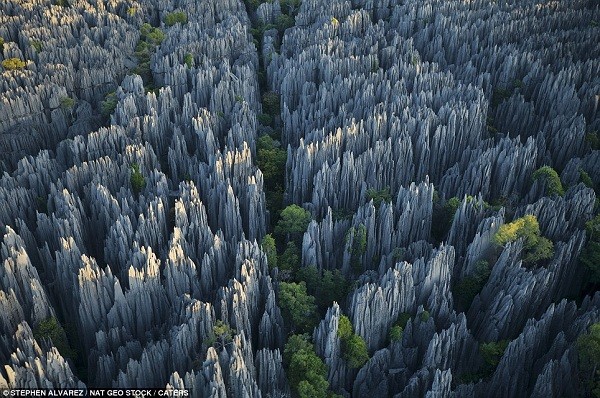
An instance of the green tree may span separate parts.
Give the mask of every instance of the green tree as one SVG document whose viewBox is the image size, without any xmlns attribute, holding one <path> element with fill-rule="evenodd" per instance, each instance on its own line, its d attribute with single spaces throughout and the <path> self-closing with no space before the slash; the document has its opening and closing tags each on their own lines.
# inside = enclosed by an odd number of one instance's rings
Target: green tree
<svg viewBox="0 0 600 398">
<path fill-rule="evenodd" d="M 275 241 L 271 234 L 268 234 L 263 237 L 261 244 L 262 249 L 265 253 L 267 257 L 269 268 L 273 268 L 277 267 L 277 260 L 278 260 Z"/>
<path fill-rule="evenodd" d="M 396 321 L 390 330 L 389 337 L 390 341 L 400 341 L 402 338 L 404 329 L 405 329 L 409 319 L 411 318 L 411 314 L 406 312 L 402 312 L 404 313 L 400 313 Z"/>
<path fill-rule="evenodd" d="M 593 181 L 589 175 L 586 171 L 580 168 L 579 171 L 580 181 L 585 185 L 590 188 L 594 189 L 594 185 Z"/>
<path fill-rule="evenodd" d="M 263 111 L 268 114 L 274 117 L 280 114 L 280 99 L 278 94 L 272 91 L 264 93 L 262 98 L 263 100 Z"/>
<path fill-rule="evenodd" d="M 358 274 L 362 273 L 362 255 L 366 252 L 367 236 L 367 232 L 366 227 L 361 223 L 357 229 L 352 228 L 348 233 L 347 238 L 348 240 L 353 234 L 350 255 L 350 265 L 353 273 Z"/>
<path fill-rule="evenodd" d="M 293 354 L 301 350 L 314 351 L 313 345 L 310 341 L 310 337 L 306 334 L 294 334 L 289 336 L 288 340 L 284 348 L 283 355 L 283 361 L 285 366 L 289 367 Z"/>
<path fill-rule="evenodd" d="M 534 172 L 532 176 L 533 181 L 540 179 L 546 184 L 547 190 L 547 194 L 554 195 L 563 196 L 565 192 L 559 177 L 556 171 L 552 168 L 548 166 L 543 166 Z"/>
<path fill-rule="evenodd" d="M 145 178 L 143 176 L 140 171 L 139 165 L 134 163 L 131 167 L 131 170 L 130 181 L 133 191 L 136 195 L 140 193 L 145 186 L 146 184 Z"/>
<path fill-rule="evenodd" d="M 525 216 L 515 220 L 512 222 L 501 226 L 493 238 L 493 242 L 499 246 L 503 246 L 510 242 L 514 241 L 520 238 L 524 239 L 524 248 L 523 262 L 529 264 L 534 264 L 540 261 L 548 259 L 554 255 L 553 244 L 550 240 L 541 236 L 540 231 L 539 224 L 536 217 L 532 215 L 525 215 Z"/>
<path fill-rule="evenodd" d="M 310 212 L 293 203 L 281 211 L 281 217 L 276 226 L 275 233 L 281 236 L 286 236 L 286 240 L 290 241 L 290 238 L 301 238 L 303 233 L 305 232 L 311 220 L 311 216 Z"/>
<path fill-rule="evenodd" d="M 479 348 L 485 363 L 485 367 L 484 374 L 490 375 L 494 372 L 508 345 L 509 341 L 507 340 L 502 340 L 497 342 L 482 343 Z"/>
<path fill-rule="evenodd" d="M 349 339 L 345 341 L 342 351 L 343 353 L 343 358 L 347 361 L 349 368 L 360 368 L 368 361 L 369 357 L 365 340 L 360 336 L 356 334 L 352 334 L 352 335 Z"/>
<path fill-rule="evenodd" d="M 36 52 L 37 53 L 41 52 L 42 50 L 42 42 L 38 40 L 32 40 L 31 39 L 30 44 L 34 49 Z"/>
<path fill-rule="evenodd" d="M 328 390 L 329 384 L 327 381 L 327 368 L 323 361 L 315 354 L 314 347 L 307 335 L 290 335 L 284 349 L 283 360 L 290 385 L 295 396 L 304 398 L 323 397 L 331 398 L 336 397 Z"/>
<path fill-rule="evenodd" d="M 295 18 L 292 16 L 284 14 L 282 14 L 276 18 L 275 22 L 275 26 L 281 35 L 282 34 L 286 31 L 285 30 L 295 25 Z"/>
<path fill-rule="evenodd" d="M 338 329 L 337 333 L 338 337 L 342 340 L 346 340 L 350 338 L 353 333 L 353 328 L 351 323 L 348 317 L 344 315 L 341 315 L 338 324 Z"/>
<path fill-rule="evenodd" d="M 588 237 L 588 241 L 581 253 L 579 257 L 580 263 L 586 268 L 589 282 L 594 283 L 600 283 L 600 215 L 598 215 L 586 223 L 586 230 Z"/>
<path fill-rule="evenodd" d="M 380 190 L 368 189 L 366 193 L 368 201 L 373 200 L 375 208 L 379 208 L 382 202 L 390 203 L 392 201 L 392 197 L 390 191 L 390 187 L 386 187 Z"/>
<path fill-rule="evenodd" d="M 101 113 L 105 118 L 109 118 L 116 108 L 118 101 L 116 97 L 116 91 L 115 93 L 114 91 L 109 93 L 105 96 L 105 100 L 101 102 L 100 106 L 101 108 Z"/>
<path fill-rule="evenodd" d="M 280 270 L 284 270 L 292 274 L 296 272 L 300 264 L 300 251 L 297 246 L 293 241 L 288 242 L 284 251 L 278 258 L 277 263 Z"/>
<path fill-rule="evenodd" d="M 187 15 L 185 12 L 181 11 L 176 11 L 170 13 L 165 16 L 165 24 L 170 27 L 178 23 L 184 24 L 187 23 L 188 19 Z"/>
<path fill-rule="evenodd" d="M 160 29 L 152 26 L 148 23 L 144 23 L 140 28 L 141 40 L 145 43 L 152 46 L 159 46 L 162 42 L 164 40 L 165 36 L 164 32 Z"/>
<path fill-rule="evenodd" d="M 389 337 L 390 341 L 395 342 L 400 341 L 402 340 L 403 332 L 404 329 L 400 326 L 398 325 L 394 325 L 390 330 Z"/>
<path fill-rule="evenodd" d="M 266 188 L 270 190 L 282 189 L 284 184 L 284 180 L 287 157 L 287 151 L 277 146 L 275 140 L 267 134 L 263 134 L 257 141 L 257 164 L 263 174 Z"/>
<path fill-rule="evenodd" d="M 586 396 L 600 397 L 600 323 L 596 323 L 591 325 L 588 332 L 579 336 L 576 343 L 579 360 L 579 377 L 585 389 Z"/>
<path fill-rule="evenodd" d="M 431 233 L 432 237 L 436 242 L 440 242 L 445 239 L 451 226 L 456 212 L 462 201 L 457 197 L 453 197 L 443 204 L 437 195 L 434 194 L 433 219 L 436 221 L 431 224 Z"/>
<path fill-rule="evenodd" d="M 300 268 L 296 274 L 296 279 L 305 282 L 307 286 L 307 291 L 316 298 L 316 302 L 319 310 L 324 311 L 335 301 L 339 303 L 343 303 L 348 291 L 348 282 L 339 270 L 326 270 L 320 271 L 313 265 Z"/>
<path fill-rule="evenodd" d="M 232 342 L 234 336 L 236 332 L 234 328 L 233 330 L 228 324 L 221 320 L 217 320 L 214 325 L 211 333 L 206 343 L 210 346 L 215 346 L 218 348 L 223 348 Z"/>
<path fill-rule="evenodd" d="M 64 97 L 60 99 L 60 107 L 63 109 L 71 109 L 73 108 L 75 104 L 75 100 L 72 98 L 66 97 Z"/>
<path fill-rule="evenodd" d="M 295 283 L 280 282 L 279 305 L 282 311 L 283 316 L 292 331 L 308 332 L 312 330 L 316 323 L 316 311 L 315 298 L 307 293 L 305 282 Z"/>
<path fill-rule="evenodd" d="M 491 273 L 491 270 L 487 261 L 485 260 L 480 260 L 475 265 L 475 269 L 472 275 L 469 275 L 463 278 L 454 288 L 454 294 L 457 300 L 457 303 L 460 309 L 464 311 L 468 310 L 475 296 L 481 292 Z"/>
<path fill-rule="evenodd" d="M 343 315 L 339 319 L 337 335 L 340 337 L 341 344 L 342 358 L 347 361 L 348 366 L 351 368 L 358 368 L 363 366 L 368 361 L 369 357 L 365 339 L 354 333 L 351 322 L 347 316 Z"/>
<path fill-rule="evenodd" d="M 293 391 L 297 393 L 299 397 L 306 398 L 315 398 L 319 397 L 326 398 L 329 385 L 327 378 L 327 368 L 323 361 L 314 352 L 314 350 L 302 349 L 291 354 L 290 364 L 288 370 L 288 378 Z"/>
<path fill-rule="evenodd" d="M 190 53 L 186 53 L 184 57 L 184 62 L 188 68 L 192 68 L 194 65 L 194 58 L 192 54 Z"/>
<path fill-rule="evenodd" d="M 12 71 L 13 70 L 20 70 L 25 68 L 27 64 L 26 62 L 18 58 L 9 58 L 2 61 L 1 63 L 2 67 L 6 70 Z"/>
<path fill-rule="evenodd" d="M 55 317 L 50 317 L 40 323 L 33 331 L 34 338 L 40 342 L 45 339 L 49 339 L 63 357 L 73 359 L 75 359 L 77 355 L 75 351 L 70 346 L 65 331 Z"/>
</svg>

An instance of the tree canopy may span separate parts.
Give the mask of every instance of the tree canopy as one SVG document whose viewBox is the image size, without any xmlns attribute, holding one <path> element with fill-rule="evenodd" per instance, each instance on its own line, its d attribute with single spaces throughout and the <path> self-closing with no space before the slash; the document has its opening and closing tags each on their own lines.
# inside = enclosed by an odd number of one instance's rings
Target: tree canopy
<svg viewBox="0 0 600 398">
<path fill-rule="evenodd" d="M 559 177 L 556 171 L 552 168 L 548 166 L 543 166 L 537 170 L 533 173 L 532 178 L 534 181 L 539 179 L 543 181 L 546 185 L 547 189 L 547 194 L 554 195 L 563 196 L 565 192 Z"/>
<path fill-rule="evenodd" d="M 589 327 L 589 332 L 580 335 L 577 341 L 577 349 L 579 361 L 580 379 L 587 394 L 596 397 L 600 397 L 600 323 L 595 323 Z"/>
<path fill-rule="evenodd" d="M 34 337 L 39 341 L 45 339 L 49 339 L 63 357 L 74 359 L 77 355 L 75 351 L 70 346 L 65 332 L 63 328 L 55 317 L 51 317 L 39 323 L 39 325 L 33 330 Z"/>
<path fill-rule="evenodd" d="M 329 391 L 328 393 L 329 384 L 327 380 L 327 368 L 323 361 L 315 354 L 313 344 L 309 342 L 307 335 L 291 335 L 284 349 L 284 362 L 287 366 L 287 375 L 293 391 L 300 397 L 304 398 L 329 397 Z"/>
<path fill-rule="evenodd" d="M 532 215 L 526 215 L 510 223 L 502 225 L 494 236 L 493 241 L 498 245 L 503 246 L 510 242 L 514 241 L 520 238 L 524 239 L 524 248 L 523 262 L 529 264 L 534 264 L 542 260 L 550 259 L 554 255 L 553 244 L 550 240 L 542 236 L 540 232 L 539 224 L 536 217 Z"/>
<path fill-rule="evenodd" d="M 279 305 L 282 311 L 283 316 L 292 331 L 297 332 L 310 332 L 316 323 L 316 311 L 315 298 L 307 293 L 305 282 L 295 283 L 280 282 Z"/>
<path fill-rule="evenodd" d="M 365 364 L 369 358 L 367 347 L 364 338 L 354 333 L 351 322 L 347 316 L 341 315 L 339 321 L 337 333 L 341 341 L 342 358 L 347 361 L 348 366 L 351 368 L 358 368 Z"/>
<path fill-rule="evenodd" d="M 281 211 L 281 217 L 275 228 L 275 233 L 284 236 L 292 237 L 297 237 L 305 232 L 311 220 L 311 216 L 310 212 L 295 204 L 293 204 L 288 206 Z"/>
<path fill-rule="evenodd" d="M 275 240 L 270 233 L 263 237 L 261 244 L 262 250 L 266 253 L 269 268 L 273 268 L 277 267 L 278 260 Z"/>
</svg>

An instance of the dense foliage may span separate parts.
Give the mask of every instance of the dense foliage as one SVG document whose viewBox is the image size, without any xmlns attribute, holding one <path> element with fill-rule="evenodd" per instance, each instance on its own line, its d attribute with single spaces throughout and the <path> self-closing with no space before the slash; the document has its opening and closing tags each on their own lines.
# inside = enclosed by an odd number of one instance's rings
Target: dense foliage
<svg viewBox="0 0 600 398">
<path fill-rule="evenodd" d="M 347 316 L 341 315 L 339 321 L 337 333 L 340 338 L 341 342 L 342 358 L 347 361 L 348 366 L 351 368 L 360 368 L 369 358 L 365 339 L 354 333 L 351 322 Z"/>
<path fill-rule="evenodd" d="M 6 70 L 12 71 L 13 70 L 18 70 L 23 69 L 26 67 L 27 63 L 19 58 L 16 58 L 12 57 L 14 58 L 10 58 L 4 59 L 1 63 L 2 67 Z"/>
<path fill-rule="evenodd" d="M 510 223 L 502 225 L 494 236 L 493 241 L 498 245 L 503 246 L 520 238 L 522 238 L 524 242 L 523 248 L 524 254 L 522 258 L 524 263 L 534 265 L 540 261 L 550 259 L 554 254 L 553 243 L 548 239 L 542 236 L 540 232 L 539 224 L 536 217 L 532 215 L 526 215 Z"/>
<path fill-rule="evenodd" d="M 554 169 L 548 166 L 543 166 L 534 172 L 532 176 L 533 181 L 538 180 L 543 181 L 546 187 L 548 195 L 554 195 L 563 196 L 565 192 L 561 182 L 560 178 L 557 173 Z"/>
<path fill-rule="evenodd" d="M 145 179 L 140 171 L 139 165 L 134 163 L 131 167 L 130 181 L 133 192 L 137 195 L 142 191 L 146 184 Z"/>
<path fill-rule="evenodd" d="M 187 15 L 185 12 L 181 11 L 176 11 L 170 13 L 165 16 L 165 24 L 170 27 L 178 23 L 184 24 L 187 23 L 188 19 Z"/>
<path fill-rule="evenodd" d="M 41 322 L 33 331 L 35 339 L 41 342 L 43 340 L 50 340 L 62 356 L 73 359 L 75 358 L 77 354 L 71 347 L 67 338 L 67 336 L 63 328 L 55 317 L 51 317 Z"/>
<path fill-rule="evenodd" d="M 580 335 L 577 341 L 577 347 L 580 371 L 579 375 L 582 383 L 587 394 L 596 397 L 600 397 L 600 323 L 596 323 L 590 326 L 588 333 Z"/>
<path fill-rule="evenodd" d="M 287 375 L 293 391 L 298 397 L 305 398 L 325 398 L 331 395 L 328 391 L 329 385 L 327 378 L 327 368 L 322 359 L 315 354 L 313 345 L 308 340 L 307 335 L 291 335 L 289 338 L 284 350 L 284 360 L 287 365 Z"/>
<path fill-rule="evenodd" d="M 292 332 L 298 332 L 302 333 L 306 332 L 310 332 L 317 322 L 316 311 L 315 298 L 307 293 L 306 286 L 304 282 L 297 283 L 293 282 L 280 282 L 279 303 L 284 319 Z"/>
</svg>

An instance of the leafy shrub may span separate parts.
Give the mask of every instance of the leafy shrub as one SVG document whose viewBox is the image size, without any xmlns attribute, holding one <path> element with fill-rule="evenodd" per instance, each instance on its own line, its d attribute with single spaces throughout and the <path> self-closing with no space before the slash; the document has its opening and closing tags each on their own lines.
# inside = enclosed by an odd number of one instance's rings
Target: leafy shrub
<svg viewBox="0 0 600 398">
<path fill-rule="evenodd" d="M 486 365 L 486 374 L 492 374 L 496 368 L 499 362 L 503 355 L 505 350 L 508 345 L 509 341 L 507 340 L 500 340 L 502 341 L 494 342 L 484 343 L 480 345 L 480 353 L 482 356 Z"/>
<path fill-rule="evenodd" d="M 351 368 L 358 368 L 365 364 L 369 358 L 365 340 L 360 336 L 355 334 L 353 330 L 352 325 L 348 317 L 344 315 L 341 315 L 339 321 L 337 335 L 340 337 L 341 343 L 342 358 L 347 361 L 348 366 Z"/>
<path fill-rule="evenodd" d="M 140 193 L 144 187 L 145 187 L 146 183 L 145 179 L 141 173 L 138 164 L 133 164 L 131 168 L 130 182 L 133 190 L 136 195 Z"/>
<path fill-rule="evenodd" d="M 9 58 L 2 61 L 2 67 L 6 70 L 20 70 L 25 68 L 27 64 L 26 62 L 18 58 Z"/>
<path fill-rule="evenodd" d="M 60 107 L 64 109 L 69 109 L 73 108 L 75 104 L 75 100 L 72 98 L 66 97 L 64 97 L 60 99 Z"/>
<path fill-rule="evenodd" d="M 389 335 L 390 341 L 395 342 L 400 341 L 402 340 L 403 332 L 404 329 L 401 326 L 397 325 L 393 325 L 391 329 Z"/>
<path fill-rule="evenodd" d="M 600 149 L 600 136 L 598 132 L 594 131 L 595 132 L 590 132 L 585 135 L 585 140 L 590 146 L 592 150 L 596 150 Z"/>
<path fill-rule="evenodd" d="M 580 168 L 579 171 L 580 180 L 582 183 L 588 187 L 593 189 L 594 188 L 594 184 L 593 181 L 589 175 L 586 171 Z"/>
<path fill-rule="evenodd" d="M 269 268 L 273 268 L 277 267 L 277 261 L 278 263 L 277 255 L 275 239 L 273 238 L 271 234 L 268 234 L 263 237 L 261 244 L 261 247 L 267 256 L 267 260 Z"/>
<path fill-rule="evenodd" d="M 334 270 L 319 270 L 313 265 L 300 268 L 296 274 L 296 279 L 305 282 L 309 293 L 315 297 L 317 306 L 320 310 L 325 311 L 334 301 L 339 302 L 343 302 L 348 292 L 348 282 L 343 275 L 338 269 Z"/>
<path fill-rule="evenodd" d="M 37 53 L 41 52 L 42 48 L 42 42 L 38 40 L 31 40 L 30 43 L 32 47 L 33 47 L 36 52 Z"/>
<path fill-rule="evenodd" d="M 290 238 L 301 236 L 306 230 L 311 220 L 311 216 L 310 212 L 295 204 L 291 204 L 281 211 L 281 217 L 275 229 L 275 233 L 283 236 L 287 236 L 288 240 Z"/>
<path fill-rule="evenodd" d="M 268 92 L 264 93 L 262 98 L 263 110 L 266 113 L 272 116 L 280 115 L 280 99 L 278 94 L 272 91 Z"/>
<path fill-rule="evenodd" d="M 589 396 L 600 397 L 600 375 L 598 371 L 600 368 L 600 323 L 595 323 L 589 327 L 589 332 L 583 334 L 578 337 L 576 345 L 577 349 L 579 366 L 579 378 L 585 391 L 585 396 Z"/>
<path fill-rule="evenodd" d="M 263 113 L 261 113 L 257 115 L 257 119 L 261 125 L 266 126 L 273 126 L 273 119 L 270 115 Z"/>
<path fill-rule="evenodd" d="M 475 265 L 475 269 L 472 275 L 466 276 L 458 283 L 454 289 L 454 294 L 461 309 L 468 310 L 475 296 L 480 293 L 483 287 L 487 281 L 491 272 L 488 262 L 485 260 L 480 260 Z"/>
<path fill-rule="evenodd" d="M 366 193 L 367 197 L 367 201 L 373 200 L 375 208 L 379 208 L 382 202 L 391 203 L 392 199 L 389 186 L 384 188 L 380 190 L 368 189 Z"/>
<path fill-rule="evenodd" d="M 433 218 L 436 221 L 431 224 L 431 234 L 433 239 L 438 242 L 442 241 L 447 235 L 452 224 L 456 212 L 462 201 L 457 197 L 452 197 L 446 202 L 442 204 L 440 200 L 434 195 Z"/>
<path fill-rule="evenodd" d="M 304 335 L 291 335 L 284 349 L 284 360 L 287 365 L 287 376 L 293 391 L 298 396 L 304 398 L 324 398 L 328 397 L 328 391 L 329 384 L 327 380 L 327 368 L 322 359 L 316 355 L 313 345 L 308 341 L 308 337 Z"/>
<path fill-rule="evenodd" d="M 53 344 L 63 357 L 74 359 L 77 355 L 75 351 L 69 345 L 65 331 L 56 318 L 51 317 L 41 322 L 33 331 L 35 339 L 41 342 L 41 340 L 46 339 L 51 340 Z"/>
<path fill-rule="evenodd" d="M 107 94 L 104 101 L 102 101 L 100 105 L 101 109 L 101 114 L 106 118 L 110 117 L 110 116 L 114 111 L 116 108 L 118 101 L 116 97 L 116 91 L 115 93 L 114 91 Z"/>
<path fill-rule="evenodd" d="M 316 325 L 316 311 L 315 298 L 307 293 L 305 282 L 295 283 L 280 282 L 279 305 L 282 311 L 283 316 L 292 331 L 308 332 Z"/>
<path fill-rule="evenodd" d="M 534 264 L 540 261 L 551 258 L 554 254 L 553 245 L 551 241 L 544 237 L 540 236 L 539 224 L 536 217 L 532 215 L 526 215 L 510 223 L 502 225 L 494 236 L 493 241 L 498 245 L 503 246 L 510 242 L 514 241 L 520 238 L 524 239 L 524 247 L 523 263 Z"/>
<path fill-rule="evenodd" d="M 362 224 L 357 228 L 351 228 L 346 236 L 346 240 L 349 240 L 352 236 L 352 244 L 350 250 L 351 257 L 350 258 L 350 263 L 352 271 L 357 274 L 362 272 L 362 264 L 361 260 L 362 256 L 366 251 L 367 237 L 367 231 L 365 226 Z"/>
<path fill-rule="evenodd" d="M 295 18 L 289 15 L 283 14 L 282 14 L 276 18 L 275 22 L 275 26 L 280 33 L 281 34 L 287 29 L 295 25 Z"/>
<path fill-rule="evenodd" d="M 184 57 L 184 62 L 188 68 L 192 68 L 194 65 L 194 59 L 192 54 L 190 53 L 186 53 Z"/>
<path fill-rule="evenodd" d="M 187 15 L 185 12 L 181 11 L 176 11 L 170 13 L 165 16 L 165 24 L 170 27 L 178 23 L 184 24 L 187 23 L 188 19 Z"/>
<path fill-rule="evenodd" d="M 231 328 L 228 324 L 221 320 L 217 320 L 213 326 L 212 330 L 207 338 L 203 343 L 208 347 L 212 346 L 220 349 L 224 348 L 232 342 L 233 338 L 236 333 L 236 330 Z"/>
<path fill-rule="evenodd" d="M 586 269 L 588 274 L 588 280 L 592 283 L 600 283 L 600 215 L 598 215 L 586 223 L 586 230 L 589 240 L 579 256 L 579 260 Z"/>
<path fill-rule="evenodd" d="M 533 181 L 540 179 L 546 183 L 547 191 L 548 195 L 554 195 L 563 196 L 565 192 L 559 177 L 555 170 L 548 166 L 543 166 L 534 172 L 532 176 Z"/>
</svg>

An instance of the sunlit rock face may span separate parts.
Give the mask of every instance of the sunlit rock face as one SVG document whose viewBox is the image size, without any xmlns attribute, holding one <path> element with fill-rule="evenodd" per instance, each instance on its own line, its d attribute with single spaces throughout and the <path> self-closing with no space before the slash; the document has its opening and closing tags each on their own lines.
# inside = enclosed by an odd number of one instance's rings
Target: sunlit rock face
<svg viewBox="0 0 600 398">
<path fill-rule="evenodd" d="M 292 330 L 281 300 L 281 283 L 300 282 L 301 271 L 315 266 L 319 282 L 337 272 L 349 285 L 342 296 L 320 306 L 314 326 L 307 334 L 325 366 L 328 389 L 344 397 L 560 397 L 586 394 L 579 340 L 600 317 L 600 298 L 581 259 L 594 236 L 585 225 L 597 215 L 597 193 L 600 186 L 600 46 L 600 11 L 595 3 L 581 0 L 489 2 L 362 0 L 248 1 L 0 0 L 0 361 L 0 388 L 150 387 L 189 388 L 198 397 L 287 397 L 299 395 L 284 347 Z M 274 231 L 280 208 L 295 203 L 309 212 L 312 219 L 294 241 L 299 252 L 291 270 L 273 267 L 261 242 L 268 233 L 276 235 L 280 259 L 286 242 Z M 552 254 L 541 261 L 529 261 L 533 249 L 526 237 L 498 244 L 497 233 L 527 214 L 536 218 L 540 234 L 552 243 Z M 274 196 L 260 138 L 269 133 L 286 159 L 275 172 L 281 176 L 280 196 Z M 369 359 L 351 368 L 347 343 L 340 334 L 340 318 L 347 316 L 358 339 L 364 340 Z M 543 165 L 555 169 L 562 193 L 535 172 Z M 490 360 L 488 347 L 503 346 Z M 276 92 L 274 104 L 264 100 Z M 171 21 L 180 12 L 186 20 Z"/>
</svg>

